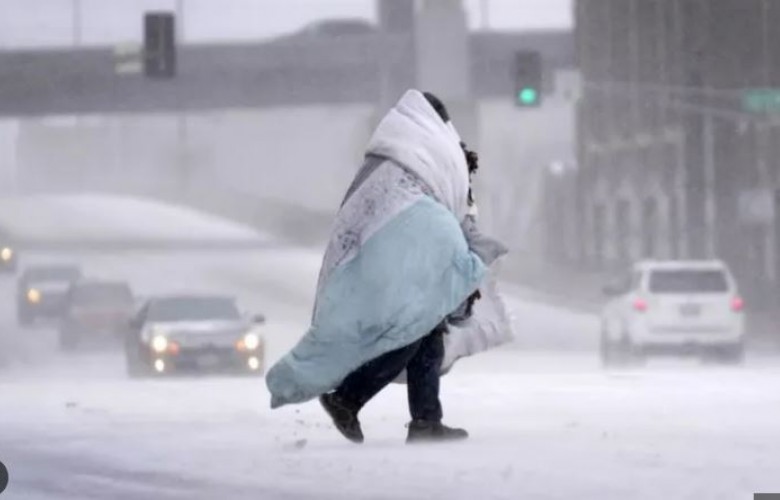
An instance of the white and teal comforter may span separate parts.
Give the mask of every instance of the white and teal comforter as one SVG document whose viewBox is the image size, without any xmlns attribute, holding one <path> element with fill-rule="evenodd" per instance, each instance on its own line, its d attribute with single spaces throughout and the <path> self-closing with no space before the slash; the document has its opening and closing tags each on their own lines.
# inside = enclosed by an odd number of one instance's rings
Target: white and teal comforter
<svg viewBox="0 0 780 500">
<path fill-rule="evenodd" d="M 265 378 L 272 396 L 271 407 L 307 401 L 333 389 L 351 372 L 371 359 L 414 342 L 426 335 L 456 309 L 478 288 L 482 288 L 484 298 L 478 304 L 473 318 L 453 330 L 446 338 L 445 371 L 460 357 L 506 342 L 511 336 L 508 318 L 493 281 L 488 278 L 488 266 L 500 252 L 469 247 L 484 246 L 484 241 L 466 229 L 468 181 L 467 168 L 457 133 L 451 125 L 442 122 L 420 92 L 410 90 L 380 124 L 369 145 L 367 165 L 371 168 L 350 193 L 339 212 L 323 262 L 311 327 L 295 348 L 272 367 Z"/>
</svg>

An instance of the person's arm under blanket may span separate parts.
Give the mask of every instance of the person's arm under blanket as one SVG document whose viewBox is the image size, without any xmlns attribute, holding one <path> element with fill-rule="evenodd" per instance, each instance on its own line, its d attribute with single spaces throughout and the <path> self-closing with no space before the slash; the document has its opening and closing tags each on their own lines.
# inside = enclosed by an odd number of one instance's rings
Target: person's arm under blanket
<svg viewBox="0 0 780 500">
<path fill-rule="evenodd" d="M 469 188 L 468 199 L 470 211 L 461 224 L 462 229 L 470 250 L 476 254 L 488 268 L 499 258 L 508 253 L 508 248 L 500 241 L 482 234 L 477 225 L 477 209 L 472 190 Z M 477 290 L 447 318 L 447 322 L 454 325 L 467 321 L 472 315 L 475 302 L 481 298 L 481 292 Z M 479 169 L 479 156 L 476 152 L 469 149 L 465 143 L 461 141 L 461 147 L 464 153 L 469 170 L 470 179 Z"/>
<path fill-rule="evenodd" d="M 475 215 L 468 215 L 461 225 L 471 251 L 478 255 L 485 265 L 489 267 L 500 257 L 508 253 L 508 248 L 498 240 L 485 235 L 478 229 Z M 472 315 L 475 302 L 481 298 L 481 292 L 478 290 L 448 316 L 447 322 L 455 326 L 468 320 Z"/>
</svg>

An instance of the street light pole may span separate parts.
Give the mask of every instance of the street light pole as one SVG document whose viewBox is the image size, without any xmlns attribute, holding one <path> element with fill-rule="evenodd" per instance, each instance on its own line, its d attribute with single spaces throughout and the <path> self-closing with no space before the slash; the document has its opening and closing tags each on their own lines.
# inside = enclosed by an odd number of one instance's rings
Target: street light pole
<svg viewBox="0 0 780 500">
<path fill-rule="evenodd" d="M 72 9 L 73 46 L 80 46 L 82 42 L 82 12 L 81 0 L 73 0 Z"/>
<path fill-rule="evenodd" d="M 185 0 L 176 0 L 176 8 L 175 6 L 177 23 L 176 30 L 177 33 L 176 37 L 179 44 L 183 43 L 185 38 Z"/>
<path fill-rule="evenodd" d="M 481 26 L 482 30 L 487 31 L 490 29 L 490 3 L 489 5 L 490 0 L 480 0 L 480 16 Z"/>
<path fill-rule="evenodd" d="M 189 139 L 189 128 L 188 117 L 186 113 L 181 107 L 181 103 L 176 115 L 176 134 L 178 173 L 178 181 L 181 192 L 184 196 L 188 196 L 188 189 L 191 185 L 192 181 L 192 174 L 190 162 L 190 155 L 188 155 Z M 177 52 L 181 51 L 185 38 L 185 0 L 175 0 L 176 26 L 176 37 Z"/>
<path fill-rule="evenodd" d="M 705 216 L 706 226 L 705 239 L 705 257 L 712 258 L 716 255 L 717 248 L 715 230 L 717 217 L 715 197 L 715 155 L 714 118 L 711 113 L 704 113 L 703 118 L 703 143 L 704 165 L 705 203 Z"/>
</svg>

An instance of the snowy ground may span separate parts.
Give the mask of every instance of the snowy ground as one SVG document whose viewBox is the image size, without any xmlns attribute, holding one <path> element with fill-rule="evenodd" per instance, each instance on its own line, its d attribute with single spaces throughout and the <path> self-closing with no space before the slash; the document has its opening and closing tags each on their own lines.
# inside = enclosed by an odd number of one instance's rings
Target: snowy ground
<svg viewBox="0 0 780 500">
<path fill-rule="evenodd" d="M 10 469 L 11 483 L 0 499 L 371 499 L 519 499 L 750 499 L 755 491 L 780 491 L 780 363 L 774 357 L 753 355 L 745 368 L 723 368 L 676 360 L 655 362 L 641 369 L 605 373 L 598 365 L 595 350 L 596 318 L 528 300 L 520 289 L 509 300 L 518 318 L 519 339 L 515 345 L 462 362 L 442 381 L 446 420 L 472 432 L 469 441 L 450 445 L 407 447 L 404 442 L 407 417 L 404 387 L 392 386 L 371 402 L 361 415 L 368 441 L 362 446 L 351 445 L 338 435 L 316 403 L 270 411 L 264 383 L 259 378 L 201 377 L 139 381 L 126 379 L 119 351 L 96 351 L 65 355 L 56 352 L 53 332 L 43 327 L 22 332 L 13 325 L 13 282 L 3 277 L 0 281 L 0 334 L 15 362 L 0 373 L 0 458 Z M 140 294 L 186 289 L 229 291 L 238 295 L 247 310 L 267 314 L 271 362 L 293 344 L 306 326 L 319 259 L 317 252 L 295 249 L 261 251 L 94 254 L 56 256 L 58 260 L 80 260 L 90 274 L 129 278 Z M 55 256 L 34 254 L 27 259 L 48 261 Z"/>
<path fill-rule="evenodd" d="M 229 222 L 221 218 L 188 209 L 136 198 L 95 194 L 72 194 L 68 195 L 38 195 L 0 198 L 0 225 L 20 239 L 54 241 L 136 240 L 147 241 L 151 240 L 198 241 L 209 239 L 218 241 L 259 242 L 269 238 L 241 225 Z"/>
</svg>

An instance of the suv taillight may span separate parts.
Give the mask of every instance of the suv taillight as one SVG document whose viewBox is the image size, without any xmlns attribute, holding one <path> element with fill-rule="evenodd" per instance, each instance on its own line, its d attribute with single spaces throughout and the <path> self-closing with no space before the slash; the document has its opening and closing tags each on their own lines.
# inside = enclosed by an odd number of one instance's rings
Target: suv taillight
<svg viewBox="0 0 780 500">
<path fill-rule="evenodd" d="M 642 298 L 636 298 L 633 303 L 633 307 L 635 311 L 640 312 L 646 312 L 648 308 L 648 304 L 646 300 Z"/>
<path fill-rule="evenodd" d="M 732 311 L 737 312 L 742 312 L 744 309 L 744 300 L 740 297 L 737 296 L 732 299 L 731 306 Z"/>
</svg>

